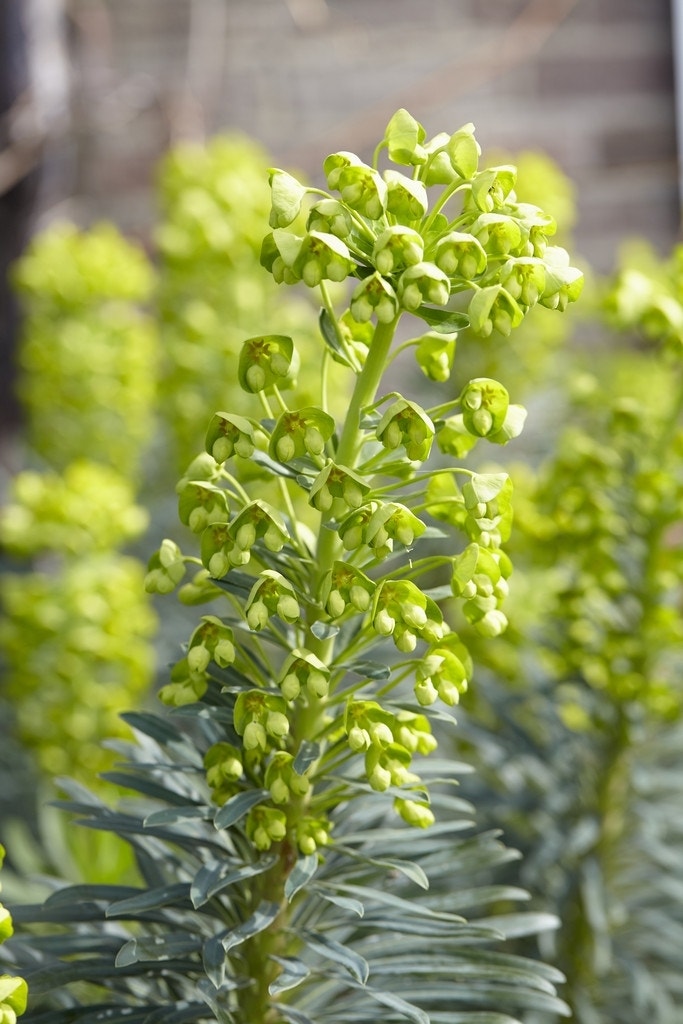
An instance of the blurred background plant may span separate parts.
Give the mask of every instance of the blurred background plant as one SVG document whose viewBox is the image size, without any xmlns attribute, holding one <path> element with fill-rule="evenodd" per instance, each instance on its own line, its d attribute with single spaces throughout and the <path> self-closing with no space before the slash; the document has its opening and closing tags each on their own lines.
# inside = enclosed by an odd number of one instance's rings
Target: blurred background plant
<svg viewBox="0 0 683 1024">
<path fill-rule="evenodd" d="M 554 351 L 550 407 L 544 417 L 544 455 L 514 466 L 516 519 L 511 550 L 516 567 L 510 589 L 512 626 L 498 647 L 473 651 L 479 670 L 461 723 L 468 756 L 479 770 L 462 787 L 489 822 L 503 823 L 507 838 L 524 853 L 520 877 L 565 923 L 542 943 L 543 952 L 568 977 L 564 994 L 580 1024 L 650 1021 L 676 1024 L 683 995 L 678 964 L 683 922 L 683 848 L 676 808 L 683 798 L 680 763 L 683 644 L 681 571 L 683 476 L 680 249 L 664 262 L 641 242 L 627 246 L 618 275 L 598 288 L 594 311 L 601 326 L 600 348 L 576 346 Z"/>
</svg>

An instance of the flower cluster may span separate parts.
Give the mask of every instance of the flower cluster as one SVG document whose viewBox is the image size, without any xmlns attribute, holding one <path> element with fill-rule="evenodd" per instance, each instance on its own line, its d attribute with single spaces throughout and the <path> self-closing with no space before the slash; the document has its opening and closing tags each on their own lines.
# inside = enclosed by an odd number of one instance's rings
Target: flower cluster
<svg viewBox="0 0 683 1024">
<path fill-rule="evenodd" d="M 350 313 L 357 322 L 391 323 L 403 310 L 430 320 L 433 307 L 446 307 L 454 294 L 473 291 L 467 310 L 472 329 L 485 338 L 495 330 L 507 336 L 536 303 L 560 310 L 579 296 L 583 280 L 581 272 L 570 266 L 566 251 L 547 242 L 555 231 L 554 220 L 537 207 L 517 201 L 514 191 L 517 170 L 511 166 L 480 168 L 480 149 L 470 123 L 449 136 L 444 132 L 427 141 L 424 129 L 406 110 L 399 110 L 389 123 L 382 146 L 394 164 L 410 169 L 405 173 L 391 167 L 382 172 L 360 160 L 355 154 L 343 151 L 331 154 L 323 164 L 329 193 L 305 186 L 280 168 L 271 170 L 272 205 L 270 222 L 274 229 L 263 244 L 262 261 L 278 281 L 293 284 L 301 280 L 311 288 L 325 281 L 340 281 L 349 276 L 359 279 L 351 295 Z M 300 235 L 288 230 L 304 209 L 310 199 L 306 234 Z M 440 189 L 430 205 L 430 189 Z"/>
<path fill-rule="evenodd" d="M 262 244 L 262 262 L 279 283 L 303 282 L 320 293 L 323 366 L 319 395 L 312 399 L 295 385 L 302 363 L 292 336 L 270 333 L 246 338 L 239 357 L 237 376 L 244 393 L 261 404 L 261 419 L 220 410 L 209 423 L 204 453 L 193 461 L 178 487 L 180 519 L 198 536 L 201 559 L 189 558 L 169 539 L 150 560 L 147 589 L 166 592 L 182 581 L 190 561 L 200 570 L 180 594 L 189 603 L 225 598 L 231 607 L 227 616 L 205 615 L 160 695 L 167 703 L 209 705 L 209 719 L 223 731 L 205 754 L 204 767 L 220 823 L 237 824 L 260 852 L 277 844 L 306 856 L 331 843 L 332 807 L 368 788 L 388 794 L 403 821 L 422 828 L 434 820 L 427 789 L 413 769 L 415 755 L 428 755 L 436 746 L 429 719 L 458 703 L 472 675 L 471 657 L 446 615 L 454 601 L 482 636 L 494 637 L 506 627 L 502 610 L 511 565 L 502 548 L 511 531 L 511 479 L 503 472 L 475 473 L 456 464 L 431 473 L 428 462 L 435 442 L 445 456 L 458 459 L 480 441 L 503 445 L 521 432 L 525 414 L 496 379 L 475 376 L 447 403 L 424 409 L 410 397 L 379 391 L 400 315 L 417 315 L 427 326 L 409 342 L 426 377 L 447 382 L 454 362 L 457 330 L 469 323 L 484 337 L 496 329 L 506 335 L 536 303 L 560 307 L 578 296 L 581 277 L 547 241 L 555 226 L 540 209 L 515 201 L 513 167 L 481 168 L 472 125 L 427 142 L 422 128 L 404 111 L 397 112 L 378 151 L 411 172 L 369 166 L 352 153 L 338 151 L 324 162 L 329 193 L 305 185 L 283 170 L 271 171 L 271 231 Z M 356 379 L 344 417 L 332 416 L 327 372 L 332 367 Z M 272 501 L 254 495 L 252 478 L 266 472 L 280 490 Z M 462 538 L 455 547 L 427 516 L 447 522 Z M 348 277 L 347 308 L 338 314 L 334 301 Z M 413 701 L 389 696 L 412 685 Z M 454 296 L 469 291 L 472 297 L 456 309 Z"/>
</svg>

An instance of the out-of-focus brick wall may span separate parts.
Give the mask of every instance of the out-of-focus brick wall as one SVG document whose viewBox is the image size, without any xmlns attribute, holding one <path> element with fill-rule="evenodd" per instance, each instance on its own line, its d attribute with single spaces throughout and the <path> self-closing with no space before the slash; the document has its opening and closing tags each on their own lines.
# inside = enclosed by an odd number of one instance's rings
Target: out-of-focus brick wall
<svg viewBox="0 0 683 1024">
<path fill-rule="evenodd" d="M 332 149 L 352 149 L 367 155 L 394 109 L 406 105 L 431 133 L 474 121 L 482 146 L 515 151 L 532 148 L 547 151 L 575 181 L 579 201 L 578 248 L 599 269 L 610 269 L 620 240 L 634 233 L 647 237 L 664 253 L 676 239 L 679 226 L 669 0 L 193 0 L 80 0 L 82 98 L 94 101 L 86 144 L 78 149 L 79 189 L 89 196 L 87 216 L 112 215 L 125 227 L 143 229 L 150 212 L 148 187 L 154 160 L 172 136 L 230 129 L 246 131 L 269 147 L 275 164 L 299 167 L 318 180 L 321 159 Z"/>
</svg>

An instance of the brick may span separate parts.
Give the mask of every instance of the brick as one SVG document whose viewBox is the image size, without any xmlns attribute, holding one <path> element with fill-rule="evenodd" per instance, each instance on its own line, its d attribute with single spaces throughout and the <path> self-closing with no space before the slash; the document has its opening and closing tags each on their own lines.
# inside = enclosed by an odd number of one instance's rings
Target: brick
<svg viewBox="0 0 683 1024">
<path fill-rule="evenodd" d="M 646 125 L 637 127 L 628 127 L 605 130 L 602 139 L 602 163 L 607 167 L 611 167 L 673 159 L 676 155 L 676 142 L 675 135 L 670 126 L 662 125 Z"/>
<path fill-rule="evenodd" d="M 648 91 L 670 93 L 673 88 L 673 67 L 670 53 L 647 53 L 628 56 L 586 56 L 544 58 L 539 61 L 539 88 L 542 95 L 584 94 L 591 93 L 598 95 Z"/>
</svg>

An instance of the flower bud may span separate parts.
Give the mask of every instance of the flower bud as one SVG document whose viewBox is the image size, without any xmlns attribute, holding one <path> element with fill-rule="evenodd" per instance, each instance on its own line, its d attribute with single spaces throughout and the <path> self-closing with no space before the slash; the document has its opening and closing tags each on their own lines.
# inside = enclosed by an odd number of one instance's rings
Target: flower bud
<svg viewBox="0 0 683 1024">
<path fill-rule="evenodd" d="M 424 252 L 424 240 L 418 232 L 399 224 L 388 228 L 380 234 L 375 243 L 372 255 L 372 260 L 379 274 L 387 276 L 405 269 L 410 266 L 417 264 L 422 260 Z"/>
<path fill-rule="evenodd" d="M 426 803 L 421 801 L 396 798 L 394 801 L 394 808 L 403 820 L 408 824 L 414 827 L 425 828 L 431 826 L 435 820 L 434 815 Z"/>
<path fill-rule="evenodd" d="M 465 280 L 470 281 L 478 277 L 487 269 L 487 255 L 479 240 L 472 234 L 453 231 L 443 236 L 437 243 L 434 261 L 438 268 L 450 277 L 459 277 Z"/>
<path fill-rule="evenodd" d="M 359 282 L 352 294 L 350 302 L 350 311 L 353 318 L 360 323 L 367 323 L 374 314 L 380 323 L 390 323 L 395 319 L 398 313 L 398 299 L 391 284 L 379 273 L 375 272 Z"/>
<path fill-rule="evenodd" d="M 410 312 L 414 312 L 425 302 L 443 306 L 447 303 L 450 296 L 450 283 L 448 277 L 433 263 L 421 262 L 407 268 L 401 275 L 398 284 L 398 297 L 402 306 Z"/>
<path fill-rule="evenodd" d="M 267 749 L 267 737 L 265 728 L 260 722 L 252 721 L 246 725 L 243 735 L 243 743 L 245 750 L 259 750 L 263 752 Z"/>
</svg>

